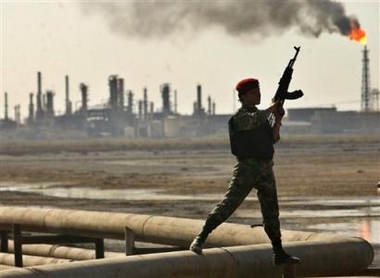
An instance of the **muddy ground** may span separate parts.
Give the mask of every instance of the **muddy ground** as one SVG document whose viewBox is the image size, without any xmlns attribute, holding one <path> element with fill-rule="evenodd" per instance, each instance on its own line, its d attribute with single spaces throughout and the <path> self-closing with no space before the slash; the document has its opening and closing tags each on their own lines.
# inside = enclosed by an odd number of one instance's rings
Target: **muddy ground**
<svg viewBox="0 0 380 278">
<path fill-rule="evenodd" d="M 17 143 L 0 145 L 0 205 L 50 207 L 135 213 L 204 219 L 216 203 L 225 194 L 236 159 L 229 152 L 228 143 L 222 141 L 215 146 L 209 142 L 202 144 L 186 144 L 179 147 L 174 144 L 164 147 L 161 140 L 155 147 L 154 141 L 149 141 L 151 145 L 118 148 L 104 146 L 83 151 L 77 148 L 60 148 L 60 144 L 47 148 L 43 143 L 33 144 L 33 152 L 26 147 L 20 148 Z M 380 141 L 376 137 L 369 140 L 350 139 L 346 140 L 284 140 L 276 146 L 275 169 L 281 211 L 295 211 L 312 210 L 316 213 L 325 209 L 323 205 L 306 201 L 315 199 L 321 200 L 338 199 L 377 198 L 377 184 L 380 180 Z M 282 227 L 286 229 L 307 230 L 309 226 L 337 221 L 337 216 L 340 222 L 351 222 L 350 215 L 345 214 L 331 217 L 288 217 L 286 213 L 282 218 Z M 258 202 L 253 191 L 250 196 L 228 221 L 242 223 L 259 223 L 261 219 Z M 111 194 L 109 188 L 119 192 L 117 196 Z M 93 194 L 84 194 L 88 192 L 102 193 L 93 198 Z M 300 202 L 288 202 L 296 199 Z M 339 203 L 334 206 L 339 210 Z"/>
</svg>

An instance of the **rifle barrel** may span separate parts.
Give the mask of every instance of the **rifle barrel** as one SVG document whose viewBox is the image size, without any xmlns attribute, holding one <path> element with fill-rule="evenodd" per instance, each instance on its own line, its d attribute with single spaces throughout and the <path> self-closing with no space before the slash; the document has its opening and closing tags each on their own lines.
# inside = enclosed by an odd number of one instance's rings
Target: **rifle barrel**
<svg viewBox="0 0 380 278">
<path fill-rule="evenodd" d="M 295 55 L 294 56 L 289 62 L 288 67 L 292 68 L 293 65 L 297 57 L 301 47 L 300 46 L 298 47 L 294 46 L 294 48 L 296 51 Z"/>
</svg>

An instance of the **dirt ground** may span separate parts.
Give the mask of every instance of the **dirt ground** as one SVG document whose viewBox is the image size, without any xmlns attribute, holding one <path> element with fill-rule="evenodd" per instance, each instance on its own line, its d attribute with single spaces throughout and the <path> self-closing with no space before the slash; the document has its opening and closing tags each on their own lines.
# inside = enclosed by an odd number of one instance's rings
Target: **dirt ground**
<svg viewBox="0 0 380 278">
<path fill-rule="evenodd" d="M 230 154 L 228 143 L 221 143 L 214 147 L 211 143 L 180 146 L 163 148 L 161 143 L 155 146 L 154 141 L 149 148 L 140 147 L 115 149 L 106 147 L 90 149 L 85 151 L 60 149 L 59 144 L 53 148 L 45 148 L 43 143 L 36 147 L 38 151 L 29 152 L 27 147 L 20 151 L 16 143 L 6 147 L 0 143 L 0 205 L 50 207 L 135 213 L 204 219 L 225 192 L 228 186 L 236 159 Z M 280 205 L 280 209 L 290 211 L 307 209 L 312 206 L 305 203 L 301 205 L 285 201 L 290 198 L 307 199 L 377 197 L 377 185 L 380 180 L 380 141 L 376 138 L 372 140 L 289 140 L 283 139 L 276 147 L 274 171 L 276 175 Z M 254 191 L 229 221 L 247 223 L 260 221 L 259 206 Z M 104 192 L 104 198 L 91 198 L 80 196 L 63 196 L 43 193 L 48 187 L 51 191 L 69 188 Z M 312 222 L 316 224 L 337 219 L 301 218 L 294 217 L 284 221 L 283 228 L 288 228 L 301 230 Z M 108 189 L 137 191 L 141 193 L 137 199 L 135 195 L 107 198 Z M 40 191 L 17 190 L 32 185 L 44 185 Z M 256 212 L 251 217 L 239 216 L 239 210 Z M 155 198 L 143 198 L 151 193 L 157 194 Z M 339 221 L 346 221 L 350 221 L 349 217 L 345 216 Z M 313 208 L 319 210 L 314 203 Z"/>
<path fill-rule="evenodd" d="M 8 150 L 6 155 L 0 153 L 0 181 L 3 187 L 8 184 L 27 184 L 50 183 L 57 187 L 86 187 L 99 190 L 110 189 L 133 189 L 158 190 L 162 193 L 179 195 L 218 194 L 223 195 L 229 183 L 231 174 L 236 160 L 230 153 L 227 145 L 214 148 L 201 148 L 187 147 L 183 149 L 151 149 L 147 151 L 141 149 L 120 151 L 54 152 L 44 152 L 43 144 L 41 144 L 40 152 L 31 154 L 18 152 L 14 154 Z M 380 141 L 360 142 L 289 142 L 284 141 L 276 146 L 275 167 L 279 198 L 294 196 L 303 197 L 324 196 L 328 197 L 347 196 L 377 196 L 377 184 L 380 180 Z M 69 207 L 93 210 L 122 211 L 188 217 L 197 217 L 204 215 L 207 211 L 199 211 L 202 207 L 192 200 L 178 202 L 175 200 L 160 202 L 160 200 L 148 201 L 136 201 L 125 199 L 96 201 L 83 198 L 56 198 L 33 193 L 18 193 L 14 191 L 1 191 L 0 205 L 23 205 Z"/>
</svg>

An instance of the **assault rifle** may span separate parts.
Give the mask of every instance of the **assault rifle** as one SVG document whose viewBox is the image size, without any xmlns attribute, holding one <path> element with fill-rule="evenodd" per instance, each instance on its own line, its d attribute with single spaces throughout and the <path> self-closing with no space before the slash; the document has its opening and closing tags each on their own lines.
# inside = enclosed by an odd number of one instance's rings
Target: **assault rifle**
<svg viewBox="0 0 380 278">
<path fill-rule="evenodd" d="M 295 47 L 293 48 L 297 51 L 296 52 L 294 56 L 289 62 L 279 82 L 279 85 L 273 99 L 274 102 L 279 101 L 281 105 L 281 107 L 284 103 L 285 99 L 297 99 L 303 96 L 303 92 L 301 90 L 297 90 L 293 92 L 288 92 L 289 85 L 292 77 L 293 70 L 293 66 L 298 54 L 300 50 L 300 47 Z"/>
</svg>

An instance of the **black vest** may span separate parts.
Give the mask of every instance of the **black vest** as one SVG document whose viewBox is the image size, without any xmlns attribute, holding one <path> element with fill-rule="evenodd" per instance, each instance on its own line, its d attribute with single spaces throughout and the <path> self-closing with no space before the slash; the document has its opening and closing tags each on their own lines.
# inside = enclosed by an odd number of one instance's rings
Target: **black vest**
<svg viewBox="0 0 380 278">
<path fill-rule="evenodd" d="M 251 158 L 262 160 L 269 160 L 273 159 L 274 152 L 274 148 L 273 146 L 274 142 L 273 137 L 272 130 L 269 123 L 263 124 L 252 130 L 236 131 L 233 125 L 233 117 L 231 117 L 228 123 L 229 125 L 229 132 L 231 151 L 238 159 Z"/>
</svg>

